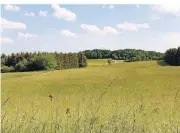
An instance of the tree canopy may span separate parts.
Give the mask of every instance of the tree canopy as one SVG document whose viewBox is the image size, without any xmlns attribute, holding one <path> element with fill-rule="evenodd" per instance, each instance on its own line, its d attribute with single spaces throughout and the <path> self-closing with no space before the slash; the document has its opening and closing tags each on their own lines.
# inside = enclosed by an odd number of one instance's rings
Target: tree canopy
<svg viewBox="0 0 180 133">
<path fill-rule="evenodd" d="M 22 53 L 13 53 L 10 55 L 1 54 L 1 72 L 18 72 L 31 71 L 46 70 L 65 69 L 74 68 L 78 68 L 87 67 L 87 59 L 83 53 L 78 53 L 80 54 L 74 53 L 59 53 L 55 52 L 53 53 L 43 52 L 26 53 L 20 52 Z"/>
<path fill-rule="evenodd" d="M 119 60 L 132 61 L 136 61 L 153 60 L 159 60 L 163 59 L 164 55 L 163 53 L 152 51 L 139 50 L 133 49 L 116 50 L 112 51 L 108 50 L 96 49 L 92 50 L 88 50 L 82 51 L 88 59 L 100 59 L 111 58 L 115 60 Z"/>
<path fill-rule="evenodd" d="M 172 48 L 168 49 L 165 53 L 165 55 L 164 59 L 168 64 L 176 66 L 180 66 L 180 48 L 179 46 L 176 50 L 176 48 Z"/>
</svg>

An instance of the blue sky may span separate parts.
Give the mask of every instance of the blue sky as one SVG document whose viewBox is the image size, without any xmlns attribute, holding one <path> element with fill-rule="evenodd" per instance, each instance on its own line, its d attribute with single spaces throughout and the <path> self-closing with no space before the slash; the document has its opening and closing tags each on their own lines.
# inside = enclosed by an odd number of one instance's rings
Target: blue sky
<svg viewBox="0 0 180 133">
<path fill-rule="evenodd" d="M 82 50 L 99 48 L 102 49 L 112 49 L 110 50 L 118 49 L 133 48 L 137 49 L 152 50 L 163 52 L 168 48 L 180 46 L 180 5 L 1 5 L 1 51 L 4 53 L 8 53 L 26 51 L 48 51 L 71 52 L 77 52 Z"/>
</svg>

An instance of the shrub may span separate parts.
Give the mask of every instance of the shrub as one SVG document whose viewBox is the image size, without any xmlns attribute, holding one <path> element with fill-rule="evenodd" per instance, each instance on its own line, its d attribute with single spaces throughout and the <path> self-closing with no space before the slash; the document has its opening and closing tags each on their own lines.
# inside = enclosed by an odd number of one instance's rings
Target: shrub
<svg viewBox="0 0 180 133">
<path fill-rule="evenodd" d="M 28 61 L 25 59 L 21 60 L 23 61 L 18 62 L 15 66 L 15 71 L 23 72 L 24 71 L 28 71 Z"/>
<path fill-rule="evenodd" d="M 57 65 L 57 62 L 54 56 L 52 55 L 37 55 L 31 58 L 30 59 L 28 65 L 28 69 L 33 71 L 36 70 L 46 70 L 55 69 Z"/>
<path fill-rule="evenodd" d="M 108 59 L 108 63 L 109 65 L 112 64 L 112 59 L 110 59 L 112 58 Z"/>
<path fill-rule="evenodd" d="M 12 72 L 14 71 L 14 69 L 11 65 L 10 67 L 6 66 L 1 66 L 1 73 Z"/>
</svg>

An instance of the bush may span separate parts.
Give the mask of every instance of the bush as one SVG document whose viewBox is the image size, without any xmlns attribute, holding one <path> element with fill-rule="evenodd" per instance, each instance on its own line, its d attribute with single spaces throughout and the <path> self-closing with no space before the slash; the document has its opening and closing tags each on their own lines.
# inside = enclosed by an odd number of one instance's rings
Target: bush
<svg viewBox="0 0 180 133">
<path fill-rule="evenodd" d="M 28 69 L 33 71 L 36 70 L 46 70 L 55 69 L 57 65 L 57 62 L 54 56 L 52 55 L 37 55 L 31 58 L 30 59 L 28 65 Z"/>
<path fill-rule="evenodd" d="M 1 73 L 12 72 L 14 72 L 14 69 L 11 65 L 10 67 L 6 66 L 1 66 Z"/>
<path fill-rule="evenodd" d="M 108 59 L 108 63 L 109 65 L 112 64 L 112 59 L 110 59 L 112 58 Z"/>
<path fill-rule="evenodd" d="M 15 71 L 23 72 L 24 71 L 28 71 L 28 61 L 25 59 L 21 60 L 23 61 L 18 62 L 15 66 Z"/>
</svg>

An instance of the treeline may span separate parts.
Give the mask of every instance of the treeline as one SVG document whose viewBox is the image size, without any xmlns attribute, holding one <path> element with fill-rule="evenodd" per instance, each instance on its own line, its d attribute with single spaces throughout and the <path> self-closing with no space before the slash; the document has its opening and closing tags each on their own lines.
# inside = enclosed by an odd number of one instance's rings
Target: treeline
<svg viewBox="0 0 180 133">
<path fill-rule="evenodd" d="M 82 51 L 88 59 L 100 59 L 111 58 L 115 60 L 119 60 L 132 61 L 137 61 L 154 60 L 159 60 L 163 59 L 164 55 L 163 53 L 152 51 L 139 50 L 133 49 L 116 50 L 112 51 L 108 50 L 95 49 L 93 50 L 88 50 Z"/>
<path fill-rule="evenodd" d="M 180 66 L 180 47 L 176 48 L 178 49 L 174 48 L 169 49 L 165 52 L 165 56 L 164 59 L 168 64 L 176 66 Z"/>
<path fill-rule="evenodd" d="M 59 53 L 55 52 L 53 53 L 41 52 L 35 53 L 37 52 L 31 53 L 26 53 L 20 52 L 22 53 L 15 53 L 17 54 L 12 53 L 11 55 L 7 55 L 3 54 L 1 56 L 1 71 L 2 73 L 9 72 L 20 72 L 29 71 L 48 70 L 56 70 L 74 68 L 78 68 L 87 67 L 87 60 L 86 56 L 82 53 Z"/>
</svg>

